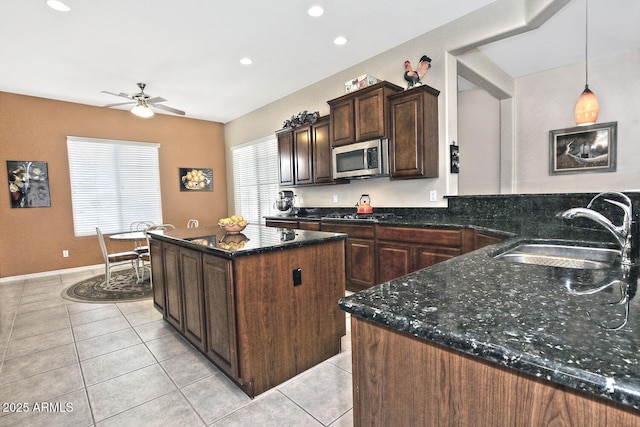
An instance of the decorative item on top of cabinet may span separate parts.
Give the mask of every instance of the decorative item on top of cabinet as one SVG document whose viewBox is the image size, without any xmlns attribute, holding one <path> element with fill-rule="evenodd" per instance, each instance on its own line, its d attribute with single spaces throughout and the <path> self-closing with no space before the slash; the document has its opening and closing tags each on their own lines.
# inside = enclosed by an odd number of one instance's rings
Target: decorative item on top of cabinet
<svg viewBox="0 0 640 427">
<path fill-rule="evenodd" d="M 388 112 L 388 97 L 393 94 L 404 91 L 402 88 L 389 82 L 383 81 L 373 85 L 328 101 L 330 106 L 331 128 L 331 147 L 339 146 L 351 143 L 382 138 L 387 138 L 389 133 L 387 120 Z"/>
<path fill-rule="evenodd" d="M 422 85 L 389 97 L 389 103 L 391 122 L 390 155 L 390 173 L 392 179 L 427 178 L 433 178 L 438 177 L 438 99 L 439 91 L 427 85 Z"/>
<path fill-rule="evenodd" d="M 280 185 L 284 186 L 318 184 L 330 184 L 334 183 L 332 176 L 332 163 L 331 148 L 329 140 L 329 116 L 322 116 L 311 124 L 302 125 L 294 128 L 282 129 L 276 133 L 278 144 L 279 170 Z"/>
</svg>

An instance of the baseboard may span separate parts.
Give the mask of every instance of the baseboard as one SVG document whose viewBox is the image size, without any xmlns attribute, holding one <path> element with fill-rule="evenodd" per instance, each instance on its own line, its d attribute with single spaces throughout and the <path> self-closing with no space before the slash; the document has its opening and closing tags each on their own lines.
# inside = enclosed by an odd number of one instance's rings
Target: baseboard
<svg viewBox="0 0 640 427">
<path fill-rule="evenodd" d="M 45 277 L 58 274 L 68 274 L 73 273 L 100 268 L 104 270 L 104 264 L 98 264 L 96 265 L 84 266 L 58 270 L 42 272 L 23 275 L 17 276 L 12 276 L 0 278 L 0 283 L 20 280 L 35 279 L 33 278 Z"/>
</svg>

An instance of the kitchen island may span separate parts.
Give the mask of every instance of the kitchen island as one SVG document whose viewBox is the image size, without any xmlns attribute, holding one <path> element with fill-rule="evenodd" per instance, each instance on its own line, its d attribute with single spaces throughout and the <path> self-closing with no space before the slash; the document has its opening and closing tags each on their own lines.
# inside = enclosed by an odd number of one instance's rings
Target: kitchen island
<svg viewBox="0 0 640 427">
<path fill-rule="evenodd" d="M 251 397 L 266 391 L 340 352 L 341 337 L 346 333 L 345 314 L 338 309 L 338 301 L 345 294 L 344 261 L 344 234 L 297 230 L 285 231 L 250 224 L 241 234 L 226 234 L 217 226 L 149 232 L 154 304 L 172 326 L 244 390 Z"/>
<path fill-rule="evenodd" d="M 610 268 L 591 270 L 563 268 L 505 262 L 493 256 L 518 244 L 523 237 L 515 237 L 368 289 L 340 300 L 340 307 L 351 314 L 355 425 L 516 426 L 564 425 L 571 426 L 640 425 L 640 301 L 635 296 L 638 277 L 637 267 L 624 268 L 619 263 Z"/>
</svg>

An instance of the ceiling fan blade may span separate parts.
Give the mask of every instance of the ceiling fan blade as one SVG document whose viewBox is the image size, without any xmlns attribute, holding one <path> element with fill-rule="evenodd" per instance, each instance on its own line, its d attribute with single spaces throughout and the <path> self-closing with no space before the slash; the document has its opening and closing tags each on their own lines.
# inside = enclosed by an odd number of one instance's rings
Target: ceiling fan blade
<svg viewBox="0 0 640 427">
<path fill-rule="evenodd" d="M 163 110 L 176 114 L 181 115 L 185 115 L 185 112 L 174 108 L 163 105 L 161 105 L 151 104 L 147 102 L 148 105 L 154 108 L 160 109 Z"/>
<path fill-rule="evenodd" d="M 112 107 L 126 105 L 132 105 L 137 103 L 134 100 L 133 102 L 129 102 L 117 103 L 105 105 L 102 107 Z"/>
<path fill-rule="evenodd" d="M 162 102 L 166 102 L 167 100 L 161 97 L 152 97 L 154 98 L 150 98 L 146 99 L 146 102 L 149 104 L 157 103 Z"/>
<path fill-rule="evenodd" d="M 103 91 L 105 90 L 101 91 L 103 93 L 112 95 L 122 97 L 129 99 L 134 99 L 132 96 L 121 92 L 120 94 L 108 91 Z"/>
</svg>

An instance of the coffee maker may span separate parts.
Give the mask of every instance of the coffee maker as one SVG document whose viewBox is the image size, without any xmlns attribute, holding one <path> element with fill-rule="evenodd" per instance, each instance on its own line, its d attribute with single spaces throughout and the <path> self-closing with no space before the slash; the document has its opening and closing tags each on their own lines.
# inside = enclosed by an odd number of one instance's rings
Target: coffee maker
<svg viewBox="0 0 640 427">
<path fill-rule="evenodd" d="M 278 198 L 274 205 L 276 209 L 282 212 L 290 213 L 294 213 L 295 207 L 294 209 L 295 197 L 293 191 L 285 190 L 278 193 Z"/>
</svg>

